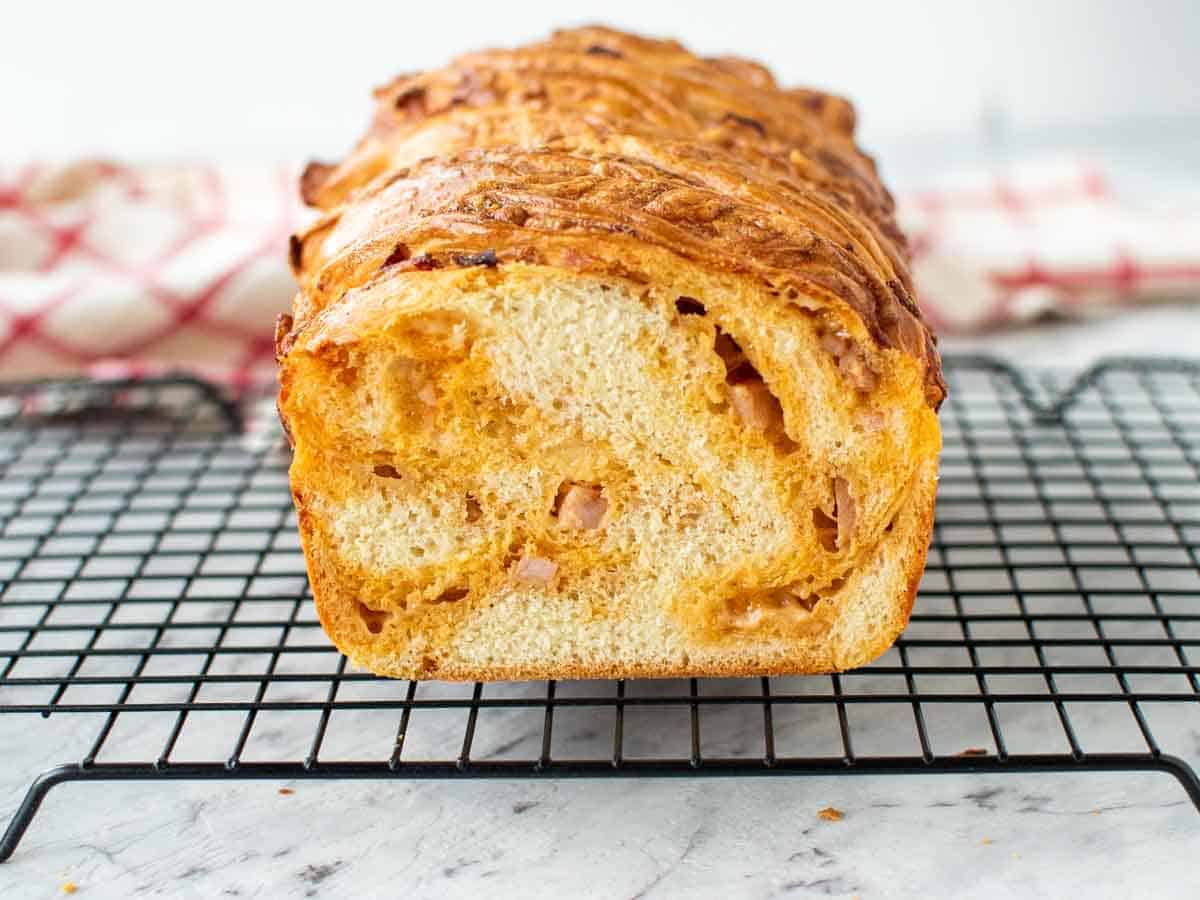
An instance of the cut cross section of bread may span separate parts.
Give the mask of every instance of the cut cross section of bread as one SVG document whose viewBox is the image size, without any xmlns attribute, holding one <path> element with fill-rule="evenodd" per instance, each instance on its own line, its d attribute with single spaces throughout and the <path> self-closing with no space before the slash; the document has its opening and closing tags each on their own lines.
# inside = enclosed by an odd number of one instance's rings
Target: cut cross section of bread
<svg viewBox="0 0 1200 900">
<path fill-rule="evenodd" d="M 935 409 L 945 393 L 931 336 L 911 298 L 906 249 L 870 162 L 854 147 L 849 106 L 821 94 L 779 89 L 761 67 L 739 60 L 699 60 L 678 46 L 599 29 L 579 29 L 525 49 L 478 54 L 383 89 L 373 131 L 344 163 L 309 169 L 304 191 L 324 213 L 291 247 L 301 293 L 277 332 L 281 416 L 294 447 L 291 482 L 317 610 L 332 641 L 358 665 L 396 677 L 472 680 L 833 672 L 866 663 L 888 648 L 907 622 L 930 537 L 940 437 Z"/>
</svg>

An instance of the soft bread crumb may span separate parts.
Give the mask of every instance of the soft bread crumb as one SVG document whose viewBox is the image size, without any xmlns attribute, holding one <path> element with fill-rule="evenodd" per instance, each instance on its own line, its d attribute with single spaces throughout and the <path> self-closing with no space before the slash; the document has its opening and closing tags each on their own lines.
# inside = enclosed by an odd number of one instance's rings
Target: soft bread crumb
<svg viewBox="0 0 1200 900">
<path fill-rule="evenodd" d="M 385 675 L 453 680 L 830 671 L 865 663 L 885 649 L 904 625 L 924 556 L 935 484 L 936 420 L 913 385 L 920 371 L 903 369 L 906 387 L 876 401 L 847 390 L 821 347 L 815 319 L 714 282 L 655 292 L 536 266 L 508 265 L 486 274 L 438 271 L 381 281 L 346 299 L 299 337 L 284 360 L 281 408 L 297 441 L 291 474 L 318 612 L 326 628 L 355 664 Z M 768 389 L 782 411 L 768 440 L 733 410 L 730 389 L 755 382 Z M 414 407 L 414 396 L 436 382 L 436 427 Z M 695 296 L 706 314 L 679 316 L 676 297 Z"/>
</svg>

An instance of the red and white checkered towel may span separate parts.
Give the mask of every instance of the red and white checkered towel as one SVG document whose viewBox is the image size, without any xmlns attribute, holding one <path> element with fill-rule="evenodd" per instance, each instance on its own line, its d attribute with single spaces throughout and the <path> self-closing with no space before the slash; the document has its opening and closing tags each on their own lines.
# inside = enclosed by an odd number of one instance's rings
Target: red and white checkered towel
<svg viewBox="0 0 1200 900">
<path fill-rule="evenodd" d="M 898 202 L 900 224 L 910 237 L 913 254 L 913 273 L 923 309 L 937 330 L 948 333 L 977 331 L 1052 314 L 1069 317 L 1110 307 L 1171 299 L 1200 300 L 1200 209 L 1170 210 L 1143 208 L 1115 195 L 1100 165 L 1079 161 L 1052 161 L 1015 165 L 1003 171 L 977 171 L 943 177 L 929 189 L 902 195 Z"/>
<path fill-rule="evenodd" d="M 72 373 L 123 373 L 183 369 L 226 380 L 246 381 L 270 371 L 273 361 L 272 333 L 275 314 L 287 308 L 295 286 L 285 261 L 287 237 L 303 215 L 296 193 L 296 171 L 289 167 L 194 166 L 137 168 L 91 161 L 66 165 L 36 165 L 0 170 L 0 379 Z"/>
<path fill-rule="evenodd" d="M 272 372 L 272 327 L 276 313 L 287 308 L 294 288 L 285 260 L 286 237 L 305 215 L 296 198 L 294 169 L 286 167 L 129 167 L 104 162 L 0 168 L 0 379 L 83 372 L 138 372 L 181 368 L 240 383 Z M 916 285 L 929 318 L 945 332 L 977 330 L 1054 311 L 1073 315 L 1088 308 L 1174 296 L 1200 299 L 1200 211 L 1153 215 L 1116 200 L 1099 168 L 1080 163 L 1053 163 L 948 178 L 926 190 L 899 197 L 900 220 L 913 241 Z"/>
</svg>

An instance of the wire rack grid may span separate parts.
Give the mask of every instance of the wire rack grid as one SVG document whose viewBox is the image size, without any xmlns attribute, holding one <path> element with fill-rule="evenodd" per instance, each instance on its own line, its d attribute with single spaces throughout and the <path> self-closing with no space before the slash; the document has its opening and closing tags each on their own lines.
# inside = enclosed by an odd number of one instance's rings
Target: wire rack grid
<svg viewBox="0 0 1200 900">
<path fill-rule="evenodd" d="M 1200 369 L 1184 361 L 1110 360 L 1073 379 L 1019 371 L 985 357 L 947 359 L 950 396 L 942 415 L 945 445 L 931 554 L 911 624 L 896 646 L 870 667 L 826 677 L 480 684 L 390 681 L 352 670 L 325 638 L 314 616 L 286 481 L 287 454 L 265 389 L 232 402 L 210 385 L 187 377 L 115 382 L 41 382 L 0 387 L 0 707 L 1 719 L 78 717 L 86 750 L 35 777 L 0 843 L 0 860 L 9 858 L 52 786 L 74 780 L 663 776 L 1049 771 L 1159 771 L 1173 774 L 1200 809 L 1200 785 L 1185 750 L 1200 721 Z"/>
</svg>

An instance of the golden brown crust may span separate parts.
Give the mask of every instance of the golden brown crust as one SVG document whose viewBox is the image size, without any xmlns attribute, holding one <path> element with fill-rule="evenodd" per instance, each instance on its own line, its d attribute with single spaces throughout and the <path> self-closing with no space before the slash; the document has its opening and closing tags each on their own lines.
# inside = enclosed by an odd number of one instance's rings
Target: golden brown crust
<svg viewBox="0 0 1200 900">
<path fill-rule="evenodd" d="M 336 167 L 314 164 L 304 173 L 304 198 L 327 212 L 300 240 L 293 257 L 307 296 L 295 323 L 301 330 L 314 313 L 393 266 L 409 269 L 531 262 L 638 276 L 625 262 L 631 247 L 660 246 L 692 265 L 751 278 L 783 296 L 801 294 L 856 313 L 879 348 L 898 348 L 923 363 L 927 402 L 936 409 L 945 394 L 935 342 L 914 301 L 907 245 L 894 220 L 892 199 L 877 178 L 874 163 L 853 143 L 854 111 L 844 100 L 806 89 L 781 89 L 761 65 L 732 58 L 700 59 L 672 41 L 656 41 L 598 27 L 559 32 L 540 45 L 466 55 L 444 69 L 402 77 L 377 91 L 378 107 L 372 129 L 353 154 Z"/>
</svg>

